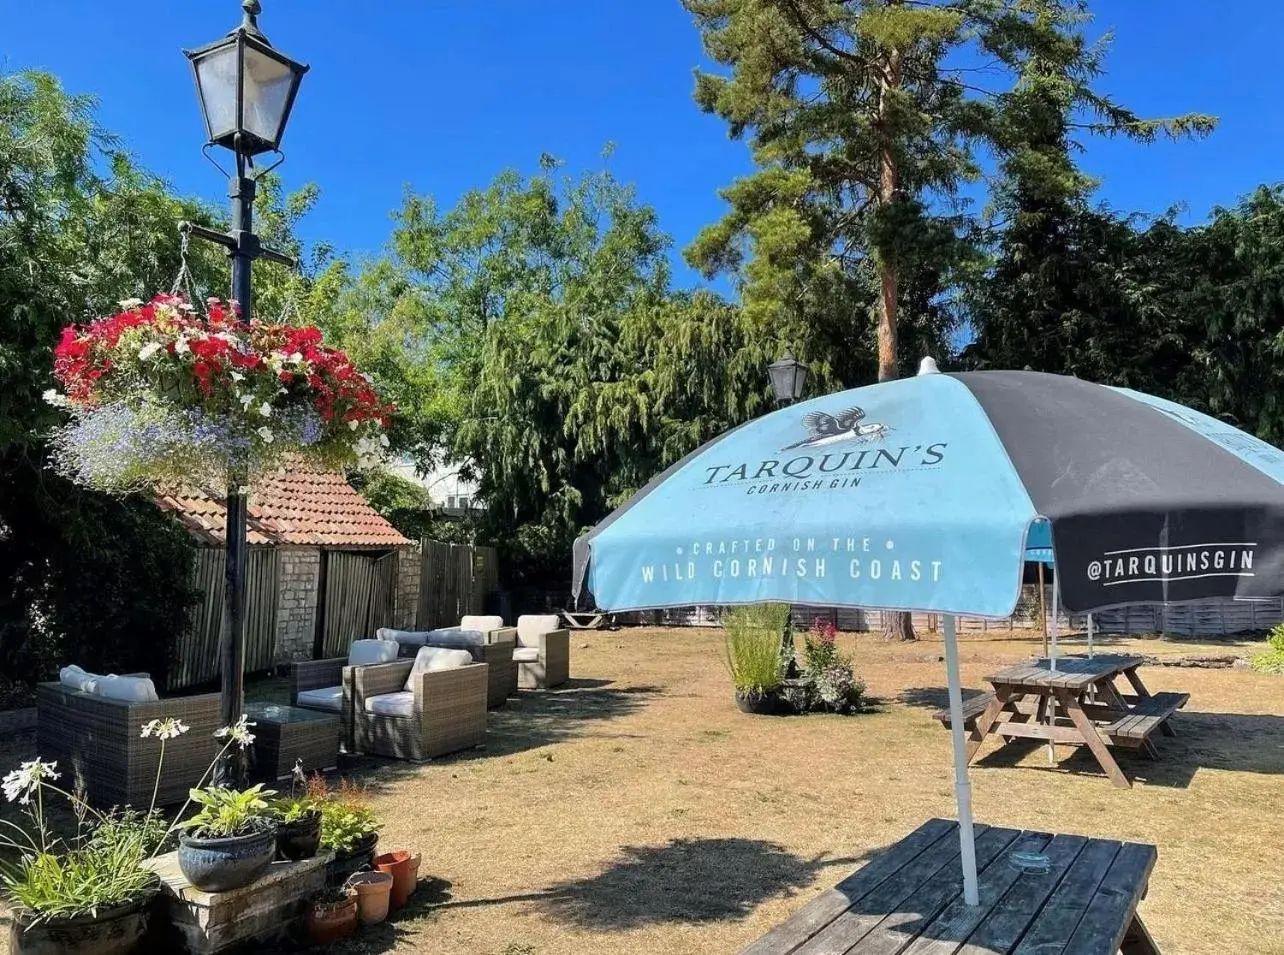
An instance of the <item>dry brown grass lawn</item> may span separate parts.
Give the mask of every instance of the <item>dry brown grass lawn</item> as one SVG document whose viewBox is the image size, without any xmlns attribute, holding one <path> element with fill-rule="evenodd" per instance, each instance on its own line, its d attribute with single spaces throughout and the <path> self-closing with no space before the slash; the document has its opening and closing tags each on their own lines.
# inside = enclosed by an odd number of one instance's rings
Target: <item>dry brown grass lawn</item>
<svg viewBox="0 0 1284 955">
<path fill-rule="evenodd" d="M 351 953 L 397 951 L 468 955 L 582 955 L 734 952 L 854 869 L 871 851 L 900 838 L 929 817 L 954 815 L 949 736 L 929 715 L 944 697 L 938 639 L 889 646 L 874 637 L 842 637 L 879 704 L 859 717 L 746 717 L 734 708 L 716 630 L 626 630 L 573 636 L 572 686 L 550 694 L 526 693 L 491 715 L 487 750 L 422 766 L 358 761 L 352 769 L 374 787 L 374 805 L 386 824 L 381 844 L 418 847 L 430 882 L 399 920 L 366 933 L 341 950 Z M 1123 754 L 1120 761 L 1137 782 L 1131 791 L 1112 788 L 1088 757 L 1061 750 L 1062 763 L 1051 768 L 1042 748 L 1014 759 L 990 742 L 972 772 L 976 816 L 987 823 L 1154 842 L 1160 853 L 1142 911 L 1164 953 L 1284 953 L 1284 861 L 1279 834 L 1284 812 L 1284 679 L 1245 672 L 1148 667 L 1141 671 L 1151 689 L 1187 690 L 1192 702 L 1174 721 L 1180 737 L 1158 740 L 1163 759 L 1157 764 Z M 965 636 L 961 661 L 965 686 L 979 688 L 994 664 L 1027 658 L 1038 643 Z M 1111 648 L 1166 655 L 1202 652 L 1197 644 L 1127 640 Z"/>
</svg>

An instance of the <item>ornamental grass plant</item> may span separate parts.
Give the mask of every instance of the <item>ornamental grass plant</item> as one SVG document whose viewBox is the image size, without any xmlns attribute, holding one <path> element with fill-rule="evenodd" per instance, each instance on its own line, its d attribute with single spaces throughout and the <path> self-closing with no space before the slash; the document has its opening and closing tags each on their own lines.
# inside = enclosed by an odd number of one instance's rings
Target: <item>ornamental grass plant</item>
<svg viewBox="0 0 1284 955">
<path fill-rule="evenodd" d="M 737 691 L 743 694 L 767 694 L 778 690 L 782 682 L 781 661 L 782 640 L 789 621 L 790 608 L 787 604 L 769 603 L 735 607 L 725 614 L 722 621 L 725 634 L 726 662 Z"/>
</svg>

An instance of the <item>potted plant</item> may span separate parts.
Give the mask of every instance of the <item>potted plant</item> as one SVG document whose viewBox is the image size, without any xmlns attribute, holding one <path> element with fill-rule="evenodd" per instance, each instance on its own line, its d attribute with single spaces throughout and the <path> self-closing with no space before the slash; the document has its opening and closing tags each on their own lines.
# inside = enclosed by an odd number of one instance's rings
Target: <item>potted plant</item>
<svg viewBox="0 0 1284 955">
<path fill-rule="evenodd" d="M 394 883 L 394 877 L 385 871 L 356 872 L 348 878 L 346 885 L 356 891 L 358 907 L 358 916 L 362 925 L 372 925 L 383 921 L 388 915 Z"/>
<path fill-rule="evenodd" d="M 280 798 L 272 803 L 272 812 L 277 822 L 276 843 L 276 858 L 288 861 L 298 861 L 314 857 L 320 844 L 322 814 L 317 799 L 307 790 L 307 781 L 303 773 L 301 761 L 296 761 L 292 776 L 290 796 Z"/>
<path fill-rule="evenodd" d="M 334 853 L 334 858 L 327 866 L 327 880 L 330 885 L 342 885 L 351 874 L 371 868 L 378 839 L 379 825 L 370 807 L 365 789 L 345 779 L 340 781 L 338 790 L 330 790 L 323 777 L 315 773 L 309 780 L 308 791 L 316 801 L 321 813 L 321 847 Z"/>
<path fill-rule="evenodd" d="M 0 847 L 13 855 L 0 866 L 0 886 L 12 912 L 9 951 L 15 955 L 56 952 L 62 955 L 123 955 L 141 948 L 160 883 L 147 862 L 169 847 L 176 824 L 168 825 L 155 808 L 155 795 L 163 770 L 167 742 L 190 731 L 177 717 L 152 720 L 140 728 L 142 737 L 158 737 L 160 744 L 152 806 L 145 811 L 98 812 L 79 795 L 58 787 L 57 763 L 34 759 L 3 777 L 4 797 L 24 808 L 30 825 L 8 824 L 0 836 Z M 47 807 L 54 797 L 69 803 L 75 823 L 74 834 L 59 837 L 48 822 Z M 234 746 L 246 747 L 254 740 L 244 716 L 236 725 L 218 731 L 225 743 L 204 775 Z"/>
<path fill-rule="evenodd" d="M 789 619 L 789 606 L 782 604 L 762 604 L 732 608 L 723 618 L 727 664 L 732 676 L 737 706 L 744 712 L 766 714 L 781 713 L 783 709 L 779 694 L 782 681 L 781 653 L 782 641 Z"/>
<path fill-rule="evenodd" d="M 190 799 L 202 807 L 198 813 L 181 825 L 187 831 L 181 836 L 178 854 L 179 867 L 186 879 L 197 888 L 209 892 L 222 892 L 240 888 L 255 881 L 271 863 L 276 850 L 276 828 L 268 798 L 274 793 L 258 784 L 245 790 L 214 786 L 190 791 Z"/>
<path fill-rule="evenodd" d="M 313 945 L 328 945 L 347 937 L 355 930 L 358 916 L 358 897 L 355 890 L 346 886 L 326 888 L 313 900 L 308 909 L 306 927 L 309 940 Z"/>
</svg>

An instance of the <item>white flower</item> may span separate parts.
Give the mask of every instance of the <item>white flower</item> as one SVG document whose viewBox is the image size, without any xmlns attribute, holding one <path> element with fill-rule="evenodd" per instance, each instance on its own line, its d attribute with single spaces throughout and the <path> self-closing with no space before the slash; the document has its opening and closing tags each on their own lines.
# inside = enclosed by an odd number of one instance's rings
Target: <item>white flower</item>
<svg viewBox="0 0 1284 955">
<path fill-rule="evenodd" d="M 233 381 L 238 383 L 245 380 L 245 375 L 238 371 L 232 371 L 230 376 Z"/>
<path fill-rule="evenodd" d="M 159 342 L 150 342 L 142 347 L 138 353 L 139 359 L 145 361 L 149 359 L 159 351 L 161 350 L 162 346 Z"/>
<path fill-rule="evenodd" d="M 237 722 L 231 726 L 221 728 L 214 734 L 216 738 L 229 740 L 238 744 L 242 748 L 246 748 L 254 742 L 255 738 L 254 734 L 249 731 L 250 727 L 257 726 L 254 722 L 248 721 L 247 716 L 243 714 Z"/>
<path fill-rule="evenodd" d="M 4 794 L 9 802 L 17 801 L 23 805 L 29 804 L 31 795 L 40 785 L 43 779 L 56 780 L 61 776 L 55 771 L 56 762 L 43 762 L 38 759 L 22 763 L 19 769 L 10 772 L 3 779 L 2 786 Z"/>
<path fill-rule="evenodd" d="M 141 734 L 141 738 L 146 738 L 152 735 L 156 736 L 162 741 L 176 738 L 187 732 L 190 728 L 178 719 L 170 717 L 161 719 L 155 719 L 143 725 Z"/>
<path fill-rule="evenodd" d="M 119 301 L 119 304 L 123 310 L 128 311 L 140 307 L 143 303 L 141 299 L 137 298 L 130 298 Z"/>
<path fill-rule="evenodd" d="M 258 409 L 260 415 L 266 418 L 271 416 L 272 412 L 272 406 L 267 402 L 263 402 Z"/>
<path fill-rule="evenodd" d="M 257 429 L 257 433 L 265 443 L 273 443 L 274 437 L 272 430 L 266 426 L 264 426 Z"/>
<path fill-rule="evenodd" d="M 243 406 L 243 410 L 248 411 L 250 404 L 254 401 L 254 396 L 251 394 L 245 393 L 247 394 L 241 394 L 238 399 Z"/>
<path fill-rule="evenodd" d="M 51 388 L 42 393 L 43 400 L 52 406 L 57 407 L 65 407 L 70 405 L 70 401 L 56 390 Z"/>
<path fill-rule="evenodd" d="M 348 422 L 351 431 L 355 431 L 359 428 L 359 422 L 355 419 L 353 419 Z"/>
<path fill-rule="evenodd" d="M 185 354 L 191 351 L 186 338 L 180 336 L 175 343 L 175 352 L 179 354 Z"/>
<path fill-rule="evenodd" d="M 303 361 L 303 357 L 300 352 L 295 352 L 290 355 L 288 361 L 297 365 Z"/>
<path fill-rule="evenodd" d="M 379 434 L 379 443 L 381 447 L 386 448 L 390 446 L 390 442 L 386 434 Z"/>
<path fill-rule="evenodd" d="M 191 303 L 183 302 L 178 306 L 181 311 L 188 313 L 196 313 L 196 308 Z"/>
</svg>

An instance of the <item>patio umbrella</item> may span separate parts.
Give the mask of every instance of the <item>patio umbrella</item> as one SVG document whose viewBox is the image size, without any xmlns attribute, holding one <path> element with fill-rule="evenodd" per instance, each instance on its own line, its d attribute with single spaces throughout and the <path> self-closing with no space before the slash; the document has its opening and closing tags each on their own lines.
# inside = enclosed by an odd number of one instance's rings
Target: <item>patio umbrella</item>
<svg viewBox="0 0 1284 955">
<path fill-rule="evenodd" d="M 974 904 L 977 896 L 954 615 L 1006 617 L 1016 608 L 1030 527 L 1039 518 L 1049 522 L 1061 601 L 1073 613 L 1136 602 L 1181 602 L 1221 596 L 1272 597 L 1284 588 L 1284 453 L 1215 419 L 1156 397 L 1040 372 L 988 372 L 925 374 L 816 398 L 763 416 L 712 440 L 662 473 L 574 544 L 574 591 L 589 590 L 600 608 L 610 611 L 778 601 L 807 606 L 929 611 L 943 614 L 965 895 Z"/>
</svg>

